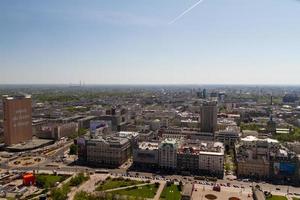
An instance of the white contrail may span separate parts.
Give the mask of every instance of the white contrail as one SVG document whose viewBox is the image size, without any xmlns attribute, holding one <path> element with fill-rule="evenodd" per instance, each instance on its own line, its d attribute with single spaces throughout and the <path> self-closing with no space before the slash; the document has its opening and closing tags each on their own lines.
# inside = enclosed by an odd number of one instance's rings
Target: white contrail
<svg viewBox="0 0 300 200">
<path fill-rule="evenodd" d="M 187 9 L 171 21 L 170 20 L 169 25 L 172 24 L 181 18 L 190 11 L 198 5 L 204 1 L 202 0 L 197 1 L 194 5 L 193 5 Z"/>
</svg>

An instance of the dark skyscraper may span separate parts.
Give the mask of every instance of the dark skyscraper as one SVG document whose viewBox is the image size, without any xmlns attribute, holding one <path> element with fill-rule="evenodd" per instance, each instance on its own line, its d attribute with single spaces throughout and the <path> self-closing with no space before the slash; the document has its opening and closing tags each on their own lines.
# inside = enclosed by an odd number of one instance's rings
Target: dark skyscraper
<svg viewBox="0 0 300 200">
<path fill-rule="evenodd" d="M 217 128 L 217 102 L 213 101 L 209 102 L 206 102 L 202 105 L 201 110 L 201 131 L 204 132 L 215 132 Z"/>
</svg>

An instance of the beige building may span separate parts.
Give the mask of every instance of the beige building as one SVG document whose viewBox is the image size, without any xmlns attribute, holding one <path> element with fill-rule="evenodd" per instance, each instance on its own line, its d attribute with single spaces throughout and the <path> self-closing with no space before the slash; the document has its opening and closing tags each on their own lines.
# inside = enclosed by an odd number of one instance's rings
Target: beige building
<svg viewBox="0 0 300 200">
<path fill-rule="evenodd" d="M 202 143 L 201 151 L 199 153 L 199 169 L 203 171 L 207 171 L 209 173 L 215 174 L 223 177 L 224 169 L 224 147 L 222 143 L 218 142 L 214 142 L 210 143 Z"/>
<path fill-rule="evenodd" d="M 269 177 L 270 163 L 265 159 L 254 159 L 250 160 L 238 160 L 237 165 L 237 175 L 240 177 L 245 177 L 252 176 L 261 178 L 265 178 Z"/>
<path fill-rule="evenodd" d="M 158 150 L 159 156 L 159 165 L 161 168 L 176 169 L 177 165 L 177 154 L 178 144 L 178 140 L 169 138 L 166 139 L 160 143 Z"/>
<path fill-rule="evenodd" d="M 192 173 L 203 174 L 208 174 L 220 177 L 223 177 L 224 171 L 224 147 L 222 143 L 218 142 L 201 141 L 191 140 L 187 140 L 182 142 L 179 147 L 177 153 L 177 166 L 178 170 L 183 171 L 188 171 Z"/>
<path fill-rule="evenodd" d="M 78 123 L 72 122 L 68 123 L 60 124 L 48 124 L 40 127 L 40 129 L 36 131 L 36 136 L 40 138 L 49 139 L 53 139 L 58 140 L 62 138 L 63 137 L 70 137 L 77 134 L 78 132 Z"/>
<path fill-rule="evenodd" d="M 3 102 L 4 120 L 3 125 L 4 123 L 4 140 L 6 145 L 11 145 L 21 143 L 32 139 L 32 105 L 31 96 L 16 96 L 12 97 L 8 96 L 3 96 Z"/>
<path fill-rule="evenodd" d="M 86 161 L 90 164 L 98 166 L 119 166 L 123 164 L 123 163 L 127 161 L 131 154 L 131 146 L 130 142 L 127 138 L 111 137 L 104 138 L 100 137 L 101 138 L 87 140 L 86 143 Z"/>
</svg>

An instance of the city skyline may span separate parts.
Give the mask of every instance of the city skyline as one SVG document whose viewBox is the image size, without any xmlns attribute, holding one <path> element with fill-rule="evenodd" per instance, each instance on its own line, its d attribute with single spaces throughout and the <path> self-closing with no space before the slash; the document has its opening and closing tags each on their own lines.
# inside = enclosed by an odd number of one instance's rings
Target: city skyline
<svg viewBox="0 0 300 200">
<path fill-rule="evenodd" d="M 297 76 L 300 72 L 298 53 L 300 49 L 300 26 L 300 2 L 295 0 L 283 1 L 266 0 L 242 1 L 230 0 L 226 1 L 208 0 L 200 1 L 189 0 L 185 1 L 155 1 L 150 3 L 146 1 L 133 1 L 124 3 L 115 1 L 106 2 L 102 1 L 74 1 L 70 3 L 58 1 L 45 2 L 35 1 L 20 2 L 14 1 L 0 1 L 0 24 L 3 29 L 0 34 L 0 84 L 78 84 L 80 79 L 86 84 L 211 84 L 268 84 L 299 85 L 300 81 Z"/>
</svg>

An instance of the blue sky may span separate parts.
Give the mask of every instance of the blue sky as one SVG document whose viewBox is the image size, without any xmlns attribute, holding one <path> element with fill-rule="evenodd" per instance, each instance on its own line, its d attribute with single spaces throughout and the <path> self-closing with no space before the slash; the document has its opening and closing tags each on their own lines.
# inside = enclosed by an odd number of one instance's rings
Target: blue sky
<svg viewBox="0 0 300 200">
<path fill-rule="evenodd" d="M 233 84 L 300 84 L 300 1 L 296 0 L 205 0 L 196 7 L 174 23 L 170 24 L 172 20 L 185 10 L 197 2 L 197 0 L 130 0 L 126 1 L 116 0 L 50 0 L 46 1 L 36 0 L 1 0 L 0 5 L 0 84 L 17 83 L 77 83 L 81 80 L 88 84 L 211 84 L 218 83 Z"/>
</svg>

